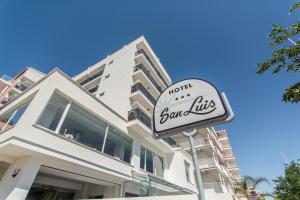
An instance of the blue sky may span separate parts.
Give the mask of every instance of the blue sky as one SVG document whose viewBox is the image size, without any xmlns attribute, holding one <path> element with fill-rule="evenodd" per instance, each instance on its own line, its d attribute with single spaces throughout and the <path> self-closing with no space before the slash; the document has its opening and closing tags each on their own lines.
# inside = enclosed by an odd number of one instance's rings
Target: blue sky
<svg viewBox="0 0 300 200">
<path fill-rule="evenodd" d="M 71 76 L 75 75 L 141 35 L 144 35 L 169 73 L 173 81 L 191 77 L 197 77 L 206 79 L 213 83 L 222 91 L 226 92 L 236 116 L 234 122 L 221 126 L 227 129 L 242 174 L 254 176 L 264 176 L 271 179 L 283 173 L 283 162 L 281 151 L 285 154 L 288 161 L 300 158 L 300 117 L 300 104 L 289 105 L 281 102 L 281 94 L 285 87 L 299 80 L 299 74 L 295 74 L 282 72 L 276 75 L 267 74 L 257 77 L 255 64 L 268 57 L 271 53 L 267 36 L 273 23 L 288 24 L 299 19 L 299 12 L 289 17 L 288 10 L 293 1 L 289 0 L 259 0 L 243 1 L 239 0 L 223 1 L 218 0 L 186 1 L 165 0 L 139 1 L 126 1 L 122 0 L 100 1 L 95 0 L 79 1 L 0 0 L 0 64 L 1 74 L 13 75 L 20 71 L 26 66 L 31 66 L 47 74 L 53 67 L 58 67 Z"/>
</svg>

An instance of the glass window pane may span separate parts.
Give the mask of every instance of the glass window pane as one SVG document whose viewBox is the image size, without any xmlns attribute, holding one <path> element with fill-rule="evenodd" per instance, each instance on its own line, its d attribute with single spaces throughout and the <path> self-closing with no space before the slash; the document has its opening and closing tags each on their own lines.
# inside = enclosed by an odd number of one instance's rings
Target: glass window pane
<svg viewBox="0 0 300 200">
<path fill-rule="evenodd" d="M 44 127 L 53 131 L 55 131 L 56 128 L 59 122 L 67 104 L 68 104 L 68 101 L 60 96 L 56 94 L 54 94 L 50 99 L 44 110 L 41 115 L 37 123 L 38 124 Z"/>
<path fill-rule="evenodd" d="M 19 120 L 25 111 L 29 104 L 29 102 L 28 102 L 24 104 L 19 108 L 18 107 L 17 111 L 14 115 L 9 123 L 13 125 L 15 125 Z"/>
<path fill-rule="evenodd" d="M 7 123 L 13 114 L 14 114 L 15 110 L 13 110 L 1 117 L 0 118 L 0 132 L 1 130 L 3 131 L 12 127 L 13 127 L 13 124 L 12 123 L 8 123 L 7 125 Z"/>
<path fill-rule="evenodd" d="M 102 147 L 106 130 L 107 124 L 102 121 L 78 106 L 74 104 L 71 104 L 70 108 L 63 123 L 59 133 L 60 134 L 72 140 L 76 141 L 93 148 L 99 151 L 102 151 Z"/>
<path fill-rule="evenodd" d="M 185 165 L 186 178 L 188 182 L 191 182 L 190 171 L 190 164 L 185 161 L 184 163 Z"/>
<path fill-rule="evenodd" d="M 132 140 L 124 135 L 116 129 L 112 127 L 109 127 L 108 133 L 105 145 L 104 152 L 105 153 L 115 157 L 128 163 L 130 163 L 132 150 Z"/>
<path fill-rule="evenodd" d="M 140 158 L 140 167 L 141 169 L 145 169 L 145 148 L 143 147 L 141 147 Z"/>
<path fill-rule="evenodd" d="M 149 173 L 153 173 L 153 155 L 151 151 L 147 150 L 146 151 L 146 171 L 151 172 Z"/>
<path fill-rule="evenodd" d="M 25 111 L 29 104 L 31 100 L 32 99 L 28 100 L 27 100 L 12 110 L 10 111 L 6 114 L 1 117 L 0 118 L 0 130 L 2 130 L 3 131 L 12 127 L 17 123 Z"/>
</svg>

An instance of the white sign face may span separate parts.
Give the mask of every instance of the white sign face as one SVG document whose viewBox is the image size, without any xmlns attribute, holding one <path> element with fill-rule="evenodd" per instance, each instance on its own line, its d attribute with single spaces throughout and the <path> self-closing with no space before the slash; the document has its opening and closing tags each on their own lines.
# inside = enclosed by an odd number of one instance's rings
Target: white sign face
<svg viewBox="0 0 300 200">
<path fill-rule="evenodd" d="M 196 79 L 188 79 L 176 83 L 167 88 L 159 97 L 154 108 L 153 118 L 153 126 L 154 136 L 158 138 L 167 137 L 176 133 L 178 134 L 182 131 L 191 128 L 203 127 L 205 125 L 210 126 L 214 123 L 226 120 L 228 113 L 223 101 L 217 89 L 212 85 L 204 80 Z"/>
</svg>

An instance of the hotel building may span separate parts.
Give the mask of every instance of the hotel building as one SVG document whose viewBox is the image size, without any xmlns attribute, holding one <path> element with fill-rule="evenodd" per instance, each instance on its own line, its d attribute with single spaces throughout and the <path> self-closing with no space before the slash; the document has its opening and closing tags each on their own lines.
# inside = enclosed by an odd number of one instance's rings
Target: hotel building
<svg viewBox="0 0 300 200">
<path fill-rule="evenodd" d="M 26 67 L 23 71 L 18 74 L 13 78 L 12 78 L 7 75 L 2 75 L 0 78 L 0 108 L 9 102 L 16 98 L 28 88 L 35 84 L 36 82 L 45 76 L 46 75 L 30 67 Z"/>
<path fill-rule="evenodd" d="M 72 78 L 56 68 L 46 75 L 37 72 L 35 81 L 3 106 L 0 111 L 1 130 L 0 135 L 0 199 L 22 200 L 49 199 L 93 199 L 124 198 L 148 196 L 158 199 L 162 196 L 173 195 L 172 199 L 195 199 L 197 192 L 195 181 L 193 164 L 188 145 L 186 139 L 181 136 L 160 140 L 152 139 L 152 125 L 151 118 L 155 102 L 161 92 L 171 83 L 171 79 L 143 36 L 141 37 Z M 237 199 L 234 193 L 234 183 L 240 175 L 225 131 L 216 132 L 213 128 L 200 129 L 196 139 L 198 156 L 207 200 L 214 200 L 221 199 L 228 200 Z M 9 87 L 13 90 L 16 82 L 12 81 Z"/>
</svg>

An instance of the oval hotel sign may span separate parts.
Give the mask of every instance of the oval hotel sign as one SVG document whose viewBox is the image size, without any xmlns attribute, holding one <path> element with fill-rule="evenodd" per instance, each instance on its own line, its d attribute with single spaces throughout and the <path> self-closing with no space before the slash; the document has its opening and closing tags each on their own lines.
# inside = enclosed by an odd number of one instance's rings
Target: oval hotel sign
<svg viewBox="0 0 300 200">
<path fill-rule="evenodd" d="M 185 130 L 192 128 L 198 128 L 211 126 L 222 121 L 225 121 L 228 116 L 228 112 L 219 91 L 211 84 L 206 81 L 199 79 L 189 79 L 187 80 L 180 81 L 170 86 L 166 89 L 163 92 L 159 97 L 154 108 L 153 118 L 153 127 L 154 137 L 158 138 L 162 138 L 181 133 L 179 132 Z"/>
</svg>

